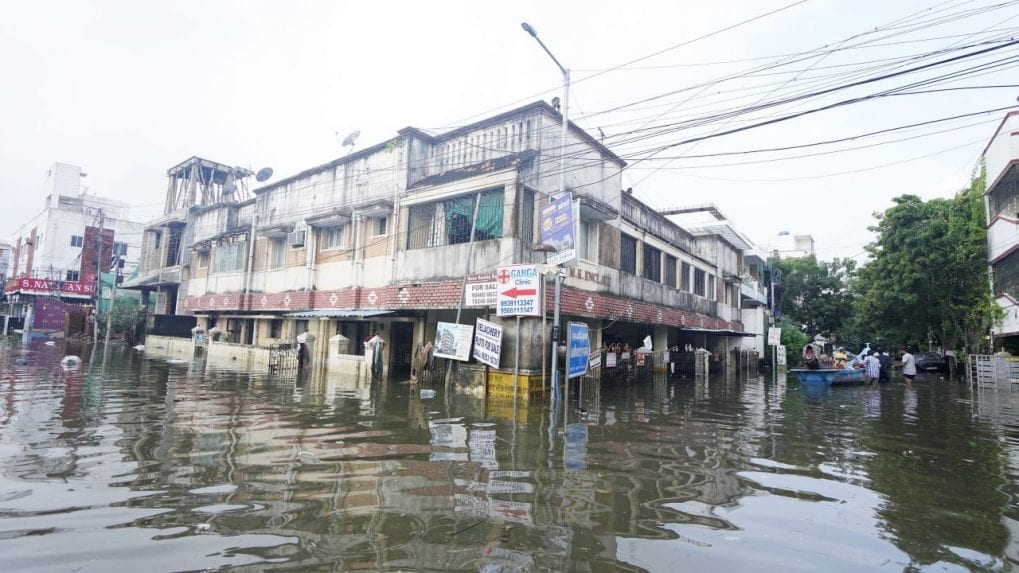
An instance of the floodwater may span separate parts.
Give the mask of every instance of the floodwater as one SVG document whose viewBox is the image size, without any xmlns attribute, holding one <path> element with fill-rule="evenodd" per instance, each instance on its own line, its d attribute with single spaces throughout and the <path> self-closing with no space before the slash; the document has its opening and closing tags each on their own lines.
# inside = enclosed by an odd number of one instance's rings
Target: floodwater
<svg viewBox="0 0 1019 573">
<path fill-rule="evenodd" d="M 966 385 L 921 375 L 911 390 L 896 382 L 885 387 L 808 390 L 797 383 L 722 375 L 711 379 L 598 387 L 589 383 L 564 417 L 539 404 L 514 408 L 512 402 L 411 392 L 406 384 L 347 380 L 286 380 L 206 366 L 202 361 L 171 363 L 121 347 L 75 371 L 60 368 L 64 347 L 0 342 L 0 569 L 7 571 L 176 571 L 232 569 L 243 571 L 1010 571 L 1019 561 L 1015 535 L 1019 530 L 1019 402 L 1006 393 L 972 395 Z"/>
</svg>

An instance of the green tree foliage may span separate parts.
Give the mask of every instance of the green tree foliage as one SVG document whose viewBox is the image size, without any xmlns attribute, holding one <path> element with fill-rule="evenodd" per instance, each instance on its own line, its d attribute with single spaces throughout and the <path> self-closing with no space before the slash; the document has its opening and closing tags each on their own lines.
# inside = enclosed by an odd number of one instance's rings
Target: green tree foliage
<svg viewBox="0 0 1019 573">
<path fill-rule="evenodd" d="M 135 344 L 135 333 L 140 321 L 142 321 L 144 316 L 138 300 L 128 297 L 118 297 L 113 306 L 111 336 L 122 336 L 130 344 Z M 100 318 L 100 335 L 105 336 L 106 323 L 107 319 L 106 313 L 101 313 Z"/>
<path fill-rule="evenodd" d="M 851 259 L 835 259 L 831 261 L 819 261 L 811 255 L 806 257 L 785 259 L 772 259 L 771 265 L 782 272 L 781 306 L 783 315 L 807 334 L 823 334 L 828 335 L 842 331 L 852 315 L 854 295 L 850 288 L 850 282 L 856 271 L 855 261 Z"/>
<path fill-rule="evenodd" d="M 861 269 L 856 285 L 859 295 L 856 306 L 857 319 L 861 325 L 866 325 L 874 336 L 911 344 L 926 343 L 929 333 L 946 348 L 972 351 L 979 347 L 998 312 L 988 289 L 986 232 L 983 202 L 984 178 L 982 172 L 968 188 L 951 199 L 938 198 L 926 202 L 915 195 L 907 194 L 894 198 L 894 205 L 883 213 L 875 213 L 878 223 L 870 229 L 879 237 L 867 247 L 872 260 Z"/>
<path fill-rule="evenodd" d="M 794 322 L 787 317 L 783 317 L 776 322 L 776 327 L 782 328 L 781 339 L 781 343 L 787 348 L 787 359 L 789 366 L 797 366 L 801 364 L 802 360 L 802 349 L 813 339 L 807 333 L 803 332 L 800 325 Z"/>
</svg>

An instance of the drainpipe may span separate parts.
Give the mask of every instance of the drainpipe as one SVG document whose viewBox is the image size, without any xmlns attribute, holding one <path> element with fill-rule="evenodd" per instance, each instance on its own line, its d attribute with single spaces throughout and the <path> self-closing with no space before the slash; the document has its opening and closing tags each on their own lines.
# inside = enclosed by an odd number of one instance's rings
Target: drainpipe
<svg viewBox="0 0 1019 573">
<path fill-rule="evenodd" d="M 305 287 L 306 291 L 311 291 L 313 286 L 313 280 L 315 268 L 315 248 L 317 245 L 316 234 L 313 227 L 305 219 L 306 231 L 305 247 L 306 249 L 306 282 Z"/>
<path fill-rule="evenodd" d="M 358 224 L 359 216 L 357 210 L 353 210 L 351 216 L 351 224 L 352 244 L 351 261 L 352 267 L 351 271 L 352 279 L 352 289 L 356 289 L 359 283 L 358 268 L 358 248 L 360 242 L 358 232 Z"/>
</svg>

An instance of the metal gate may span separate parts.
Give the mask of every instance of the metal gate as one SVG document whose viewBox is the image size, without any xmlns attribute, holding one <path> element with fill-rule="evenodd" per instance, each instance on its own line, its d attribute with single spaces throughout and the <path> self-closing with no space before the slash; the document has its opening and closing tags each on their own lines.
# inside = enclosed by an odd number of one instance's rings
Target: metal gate
<svg viewBox="0 0 1019 573">
<path fill-rule="evenodd" d="M 285 343 L 274 345 L 269 347 L 269 374 L 296 374 L 299 368 L 299 355 L 300 349 L 298 343 Z"/>
</svg>

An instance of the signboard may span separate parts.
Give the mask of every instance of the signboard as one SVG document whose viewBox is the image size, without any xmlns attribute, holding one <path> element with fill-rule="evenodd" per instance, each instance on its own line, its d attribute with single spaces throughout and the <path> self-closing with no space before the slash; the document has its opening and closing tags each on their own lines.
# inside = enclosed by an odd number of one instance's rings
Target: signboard
<svg viewBox="0 0 1019 573">
<path fill-rule="evenodd" d="M 475 332 L 473 354 L 474 358 L 479 362 L 495 368 L 499 368 L 501 351 L 501 345 L 503 330 L 501 326 L 478 317 Z"/>
<path fill-rule="evenodd" d="M 543 208 L 541 212 L 541 243 L 552 247 L 557 251 L 548 257 L 548 262 L 552 264 L 561 264 L 576 259 L 577 255 L 575 241 L 576 236 L 574 226 L 573 198 L 571 193 L 565 193 L 558 199 Z"/>
<path fill-rule="evenodd" d="M 783 345 L 778 345 L 776 349 L 777 354 L 776 357 L 778 366 L 785 366 L 787 363 L 786 347 Z"/>
<path fill-rule="evenodd" d="M 435 339 L 434 356 L 444 358 L 468 362 L 470 356 L 471 342 L 474 329 L 471 325 L 464 325 L 452 323 L 438 322 Z"/>
<path fill-rule="evenodd" d="M 589 329 L 588 324 L 582 323 L 568 322 L 568 367 L 567 378 L 574 378 L 588 373 L 589 359 L 591 352 L 590 346 Z"/>
<path fill-rule="evenodd" d="M 601 359 L 602 355 L 600 350 L 596 350 L 591 352 L 589 356 L 589 369 L 597 369 L 601 367 Z"/>
<path fill-rule="evenodd" d="M 469 307 L 496 307 L 497 299 L 498 283 L 495 274 L 479 274 L 477 275 L 468 275 L 466 280 L 464 298 L 464 306 Z"/>
<path fill-rule="evenodd" d="M 542 300 L 541 275 L 536 265 L 516 265 L 499 268 L 496 277 L 498 290 L 496 302 L 497 316 L 543 316 Z"/>
<path fill-rule="evenodd" d="M 85 281 L 64 281 L 35 278 L 19 278 L 10 280 L 4 290 L 9 293 L 16 292 L 22 294 L 57 295 L 65 297 L 84 298 L 90 298 L 96 294 L 96 283 Z"/>
<path fill-rule="evenodd" d="M 768 334 L 768 345 L 779 345 L 781 342 L 781 328 L 773 327 L 769 327 Z"/>
<path fill-rule="evenodd" d="M 606 368 L 615 368 L 617 365 L 617 353 L 613 352 L 606 353 L 606 358 L 605 362 L 606 364 Z"/>
</svg>

